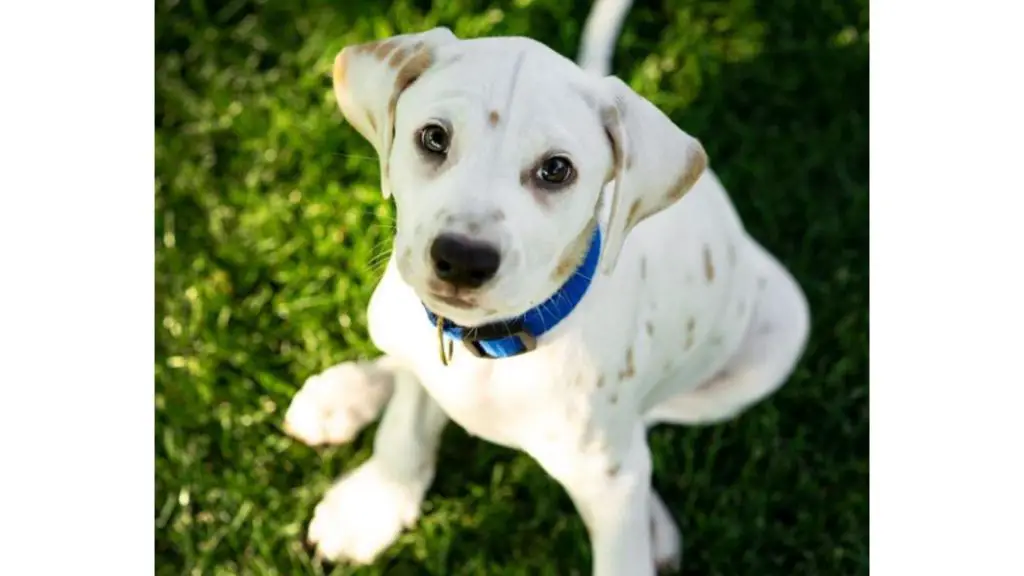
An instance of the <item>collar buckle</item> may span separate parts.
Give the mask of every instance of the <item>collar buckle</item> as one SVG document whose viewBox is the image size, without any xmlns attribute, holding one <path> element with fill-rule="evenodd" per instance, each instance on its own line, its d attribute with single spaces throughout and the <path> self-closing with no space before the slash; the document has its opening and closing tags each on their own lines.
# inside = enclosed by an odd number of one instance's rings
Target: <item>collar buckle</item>
<svg viewBox="0 0 1024 576">
<path fill-rule="evenodd" d="M 501 338 L 516 338 L 521 344 L 521 349 L 516 352 L 499 356 L 493 356 L 485 351 L 481 345 L 481 340 L 486 340 L 489 338 L 481 338 L 473 331 L 467 331 L 463 336 L 461 340 L 465 348 L 475 357 L 488 359 L 517 356 L 534 350 L 537 345 L 537 338 L 520 325 L 514 330 L 510 330 L 506 333 L 502 334 Z"/>
</svg>

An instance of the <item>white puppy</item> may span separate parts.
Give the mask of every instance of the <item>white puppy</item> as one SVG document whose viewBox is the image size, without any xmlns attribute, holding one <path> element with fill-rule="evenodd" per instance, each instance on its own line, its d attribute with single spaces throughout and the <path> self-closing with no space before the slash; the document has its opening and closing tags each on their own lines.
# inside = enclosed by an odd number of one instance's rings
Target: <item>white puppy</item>
<svg viewBox="0 0 1024 576">
<path fill-rule="evenodd" d="M 368 564 L 416 520 L 434 473 L 439 438 L 449 418 L 477 437 L 527 452 L 568 492 L 590 532 L 596 576 L 641 576 L 678 562 L 682 545 L 673 519 L 651 487 L 651 458 L 645 433 L 654 423 L 707 423 L 729 418 L 774 391 L 786 380 L 804 350 L 810 316 L 804 295 L 789 273 L 746 232 L 723 187 L 709 169 L 702 146 L 621 81 L 604 73 L 628 2 L 617 1 L 588 20 L 581 67 L 534 40 L 512 37 L 459 40 L 445 27 L 343 49 L 334 62 L 334 88 L 344 117 L 379 153 L 383 192 L 396 198 L 397 230 L 391 261 L 369 304 L 369 334 L 384 355 L 373 362 L 341 364 L 309 379 L 293 400 L 284 423 L 291 434 L 310 444 L 348 441 L 384 408 L 371 459 L 336 483 L 316 509 L 308 534 L 320 554 L 329 559 Z"/>
</svg>

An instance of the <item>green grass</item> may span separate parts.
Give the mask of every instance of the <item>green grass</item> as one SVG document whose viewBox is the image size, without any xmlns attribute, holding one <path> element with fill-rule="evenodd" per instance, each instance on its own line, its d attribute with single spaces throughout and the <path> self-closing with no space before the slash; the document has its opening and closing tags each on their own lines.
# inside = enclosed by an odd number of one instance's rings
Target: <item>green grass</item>
<svg viewBox="0 0 1024 576">
<path fill-rule="evenodd" d="M 301 542 L 313 507 L 334 477 L 368 457 L 372 427 L 352 446 L 315 451 L 283 436 L 279 424 L 290 397 L 307 376 L 340 361 L 376 354 L 366 334 L 365 305 L 378 277 L 368 263 L 389 244 L 392 207 L 378 193 L 379 174 L 372 148 L 341 120 L 330 92 L 329 63 L 343 45 L 444 24 L 460 35 L 528 34 L 573 57 L 588 4 L 555 0 L 396 2 L 389 10 L 371 1 L 158 1 L 156 36 L 156 549 L 158 574 L 349 574 L 314 562 Z M 687 542 L 683 573 L 724 575 L 868 574 L 867 212 L 868 208 L 867 1 L 785 0 L 662 0 L 635 3 L 616 52 L 615 71 L 702 141 L 751 231 L 789 266 L 807 291 L 814 314 L 813 338 L 799 370 L 779 394 L 732 423 L 700 429 L 660 428 L 652 433 L 656 485 L 681 524 Z M 585 530 L 564 493 L 527 457 L 468 437 L 453 425 L 446 434 L 437 480 L 418 528 L 405 534 L 380 563 L 358 574 L 588 574 L 590 559 Z"/>
</svg>

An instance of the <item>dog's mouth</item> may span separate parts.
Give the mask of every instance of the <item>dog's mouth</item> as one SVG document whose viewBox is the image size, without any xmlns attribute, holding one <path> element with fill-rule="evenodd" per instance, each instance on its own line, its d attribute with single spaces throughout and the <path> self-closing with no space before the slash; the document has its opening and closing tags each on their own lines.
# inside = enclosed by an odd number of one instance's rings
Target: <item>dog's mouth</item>
<svg viewBox="0 0 1024 576">
<path fill-rule="evenodd" d="M 428 282 L 427 295 L 429 299 L 453 308 L 461 310 L 467 310 L 476 308 L 478 304 L 477 298 L 467 291 L 438 280 L 433 279 Z"/>
<path fill-rule="evenodd" d="M 448 296 L 431 292 L 430 297 L 448 306 L 459 309 L 464 310 L 475 308 L 476 304 L 472 299 L 455 296 Z"/>
</svg>

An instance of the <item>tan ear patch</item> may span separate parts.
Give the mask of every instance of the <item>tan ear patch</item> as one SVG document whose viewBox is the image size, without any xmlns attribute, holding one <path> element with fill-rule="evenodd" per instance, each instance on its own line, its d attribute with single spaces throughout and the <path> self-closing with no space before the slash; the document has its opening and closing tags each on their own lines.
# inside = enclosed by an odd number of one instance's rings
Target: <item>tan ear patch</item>
<svg viewBox="0 0 1024 576">
<path fill-rule="evenodd" d="M 353 49 L 355 52 L 363 54 L 369 53 L 373 53 L 379 46 L 384 41 L 372 41 L 368 42 L 354 46 Z"/>
<path fill-rule="evenodd" d="M 563 251 L 553 272 L 551 278 L 555 281 L 563 281 L 578 268 L 585 256 L 597 223 L 593 218 L 584 228 L 579 235 L 570 242 Z"/>
<path fill-rule="evenodd" d="M 388 105 L 388 110 L 389 124 L 393 123 L 398 99 L 402 92 L 407 88 L 429 68 L 433 60 L 431 53 L 427 50 L 419 50 L 403 64 L 396 74 L 395 85 L 395 89 Z M 422 43 L 418 43 L 411 49 L 416 50 L 422 46 Z"/>
<path fill-rule="evenodd" d="M 430 51 L 421 49 L 422 44 L 417 44 L 412 49 L 417 51 L 412 57 L 408 59 L 398 71 L 396 77 L 395 86 L 396 92 L 400 92 L 404 90 L 430 67 L 433 61 L 433 58 Z"/>
<path fill-rule="evenodd" d="M 347 60 L 347 56 L 343 50 L 337 56 L 334 61 L 332 72 L 332 79 L 336 90 L 345 88 L 346 84 Z"/>
<path fill-rule="evenodd" d="M 398 47 L 400 41 L 393 39 L 389 39 L 377 45 L 373 51 L 374 55 L 380 60 L 384 60 L 388 55 Z"/>
<path fill-rule="evenodd" d="M 680 176 L 670 189 L 667 197 L 673 201 L 680 199 L 683 196 L 692 188 L 702 175 L 706 168 L 707 162 L 707 157 L 702 148 L 698 148 L 689 160 L 687 168 Z"/>
<path fill-rule="evenodd" d="M 407 47 L 402 47 L 393 52 L 387 64 L 392 68 L 396 68 L 405 60 L 411 48 Z"/>
<path fill-rule="evenodd" d="M 635 226 L 639 221 L 640 217 L 639 217 L 641 205 L 641 200 L 636 198 L 631 205 L 627 215 L 626 224 L 627 229 Z"/>
</svg>

